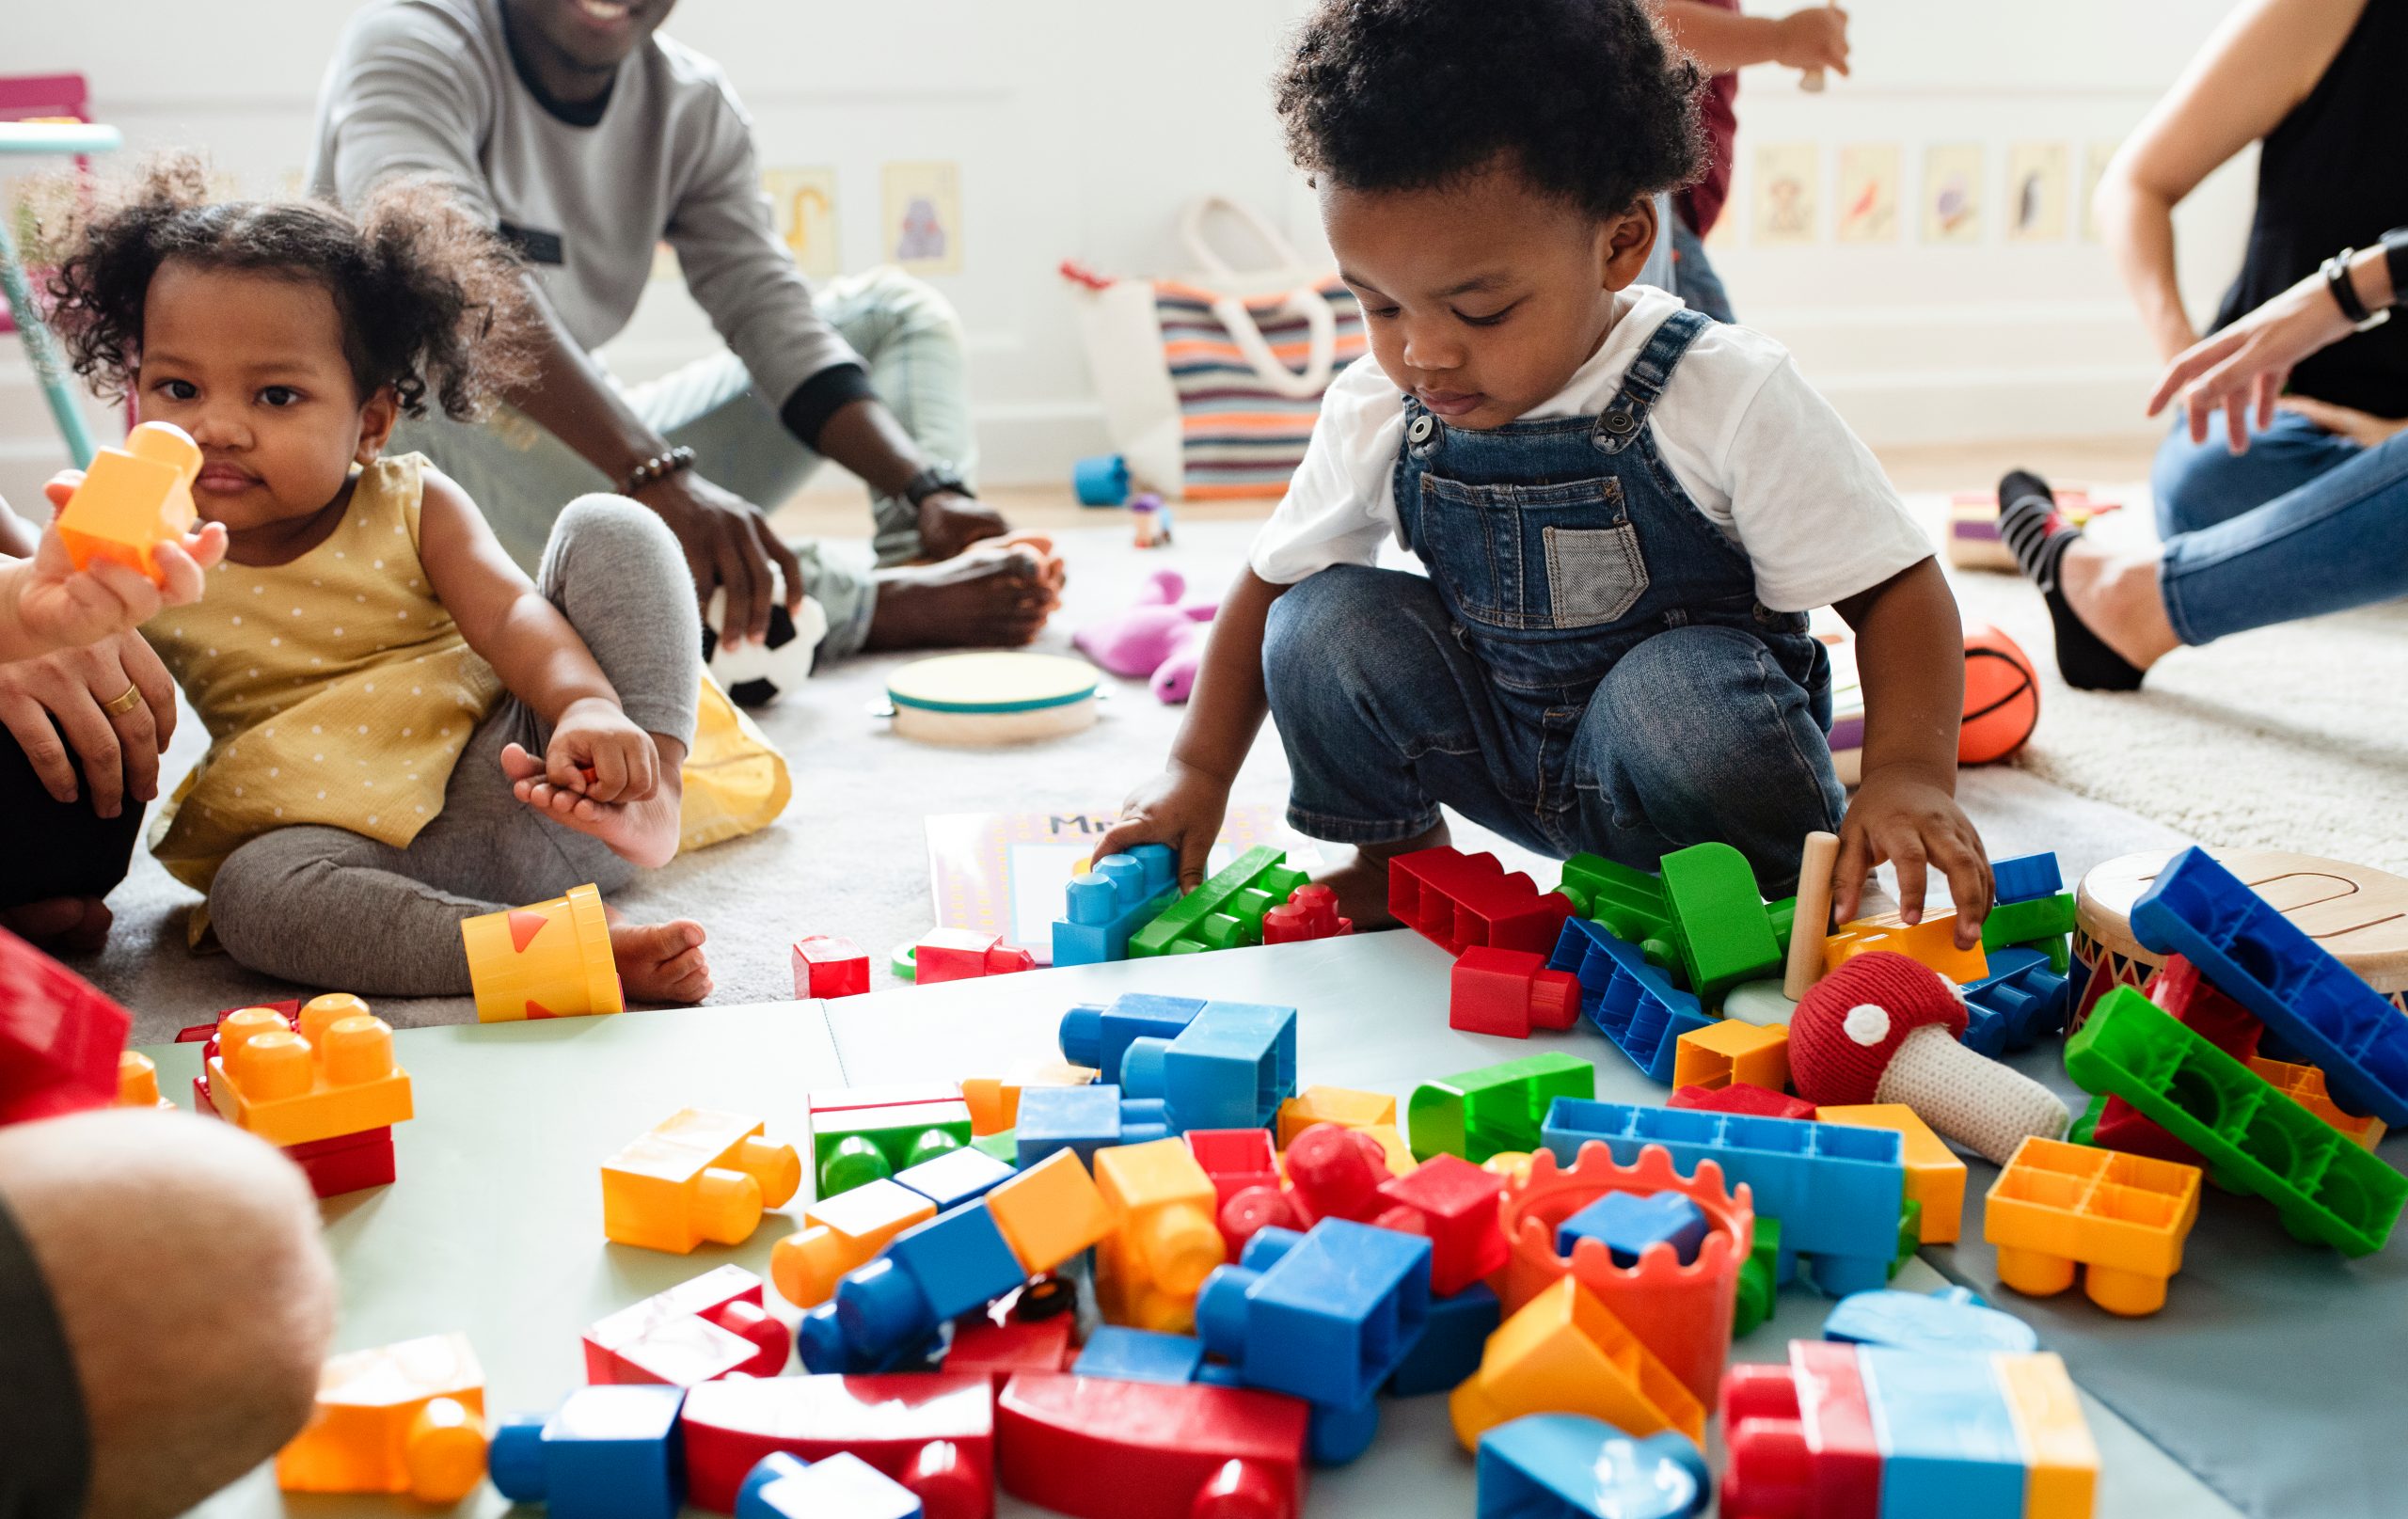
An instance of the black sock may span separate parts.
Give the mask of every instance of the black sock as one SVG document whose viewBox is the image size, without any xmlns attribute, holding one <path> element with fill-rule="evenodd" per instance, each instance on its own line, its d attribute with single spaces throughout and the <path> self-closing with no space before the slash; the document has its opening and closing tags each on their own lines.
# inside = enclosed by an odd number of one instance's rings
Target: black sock
<svg viewBox="0 0 2408 1519">
<path fill-rule="evenodd" d="M 2020 568 L 2043 594 L 2053 624 L 2057 662 L 2067 684 L 2081 689 L 2131 690 L 2140 688 L 2146 672 L 2119 656 L 2084 625 L 2067 601 L 2057 579 L 2063 555 L 2081 535 L 2057 516 L 2053 496 L 2046 483 L 2036 475 L 2018 469 L 2002 478 L 1998 491 L 2000 533 Z"/>
</svg>

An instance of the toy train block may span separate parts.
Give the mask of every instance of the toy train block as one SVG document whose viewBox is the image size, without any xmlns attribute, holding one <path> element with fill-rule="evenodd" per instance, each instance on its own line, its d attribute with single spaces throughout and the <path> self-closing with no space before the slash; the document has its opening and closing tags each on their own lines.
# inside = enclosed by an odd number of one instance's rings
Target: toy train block
<svg viewBox="0 0 2408 1519">
<path fill-rule="evenodd" d="M 1131 1041 L 1122 1057 L 1120 1086 L 1124 1101 L 1161 1101 L 1166 1129 L 1175 1135 L 1188 1128 L 1267 1127 L 1275 1121 L 1280 1104 L 1294 1094 L 1296 1078 L 1296 1011 L 1293 1007 L 1228 1002 L 1210 1002 L 1173 1037 L 1141 1036 Z"/>
<path fill-rule="evenodd" d="M 771 1455 L 796 1457 L 816 1465 L 846 1452 L 899 1485 L 925 1506 L 927 1519 L 987 1519 L 993 1512 L 993 1386 L 982 1373 L 948 1372 L 855 1376 L 816 1375 L 715 1382 L 689 1389 L 681 1416 L 682 1447 L 691 1504 L 719 1513 L 735 1512 L 748 1475 Z M 802 1511 L 795 1519 L 849 1519 L 848 1510 Z"/>
<path fill-rule="evenodd" d="M 1667 853 L 1658 863 L 1668 909 L 1680 928 L 1679 947 L 1689 990 L 1702 999 L 1712 1000 L 1737 983 L 1782 974 L 1782 951 L 1746 857 L 1728 844 L 1709 841 Z"/>
<path fill-rule="evenodd" d="M 1007 1383 L 996 1404 L 1000 1483 L 1006 1491 L 1040 1508 L 1081 1519 L 1300 1519 L 1304 1496 L 1307 1407 L 1299 1400 L 1248 1389 L 1197 1385 L 1184 1386 L 1022 1373 Z"/>
<path fill-rule="evenodd" d="M 1260 944 L 1264 916 L 1308 881 L 1305 873 L 1286 866 L 1284 851 L 1265 846 L 1252 847 L 1193 892 L 1186 894 L 1130 936 L 1128 956 L 1134 958 Z M 1067 1057 L 1076 1060 L 1080 1056 L 1065 1049 Z"/>
<path fill-rule="evenodd" d="M 983 1201 L 1027 1274 L 1033 1276 L 1056 1270 L 1112 1233 L 1118 1225 L 1118 1214 L 1074 1151 L 1059 1148 L 989 1192 Z"/>
<path fill-rule="evenodd" d="M 1076 1326 L 1074 1315 L 1061 1314 L 1031 1321 L 1010 1315 L 998 1323 L 992 1317 L 974 1316 L 958 1323 L 948 1343 L 943 1369 L 949 1372 L 985 1376 L 998 1394 L 1011 1376 L 1022 1371 L 1068 1372 L 1080 1352 L 1072 1337 Z"/>
<path fill-rule="evenodd" d="M 1315 1084 L 1281 1104 L 1277 1116 L 1277 1145 L 1283 1150 L 1307 1128 L 1324 1122 L 1359 1129 L 1396 1125 L 1397 1102 L 1391 1095 Z"/>
<path fill-rule="evenodd" d="M 2030 1354 L 2039 1350 L 2037 1335 L 2026 1322 L 1989 1306 L 1967 1289 L 1948 1287 L 1925 1294 L 1885 1290 L 1855 1294 L 1841 1301 L 1825 1319 L 1823 1339 L 1848 1344 L 1873 1344 L 1911 1352 Z"/>
<path fill-rule="evenodd" d="M 1176 855 L 1164 845 L 1142 845 L 1125 853 L 1105 856 L 1093 862 L 1090 871 L 1073 877 L 1066 888 L 1065 914 L 1052 926 L 1053 965 L 1061 966 L 1101 963 L 1127 958 L 1130 936 L 1179 900 Z"/>
<path fill-rule="evenodd" d="M 1181 1140 L 1167 1138 L 1145 1144 L 1099 1149 L 1094 1160 L 1094 1182 L 1116 1216 L 1116 1228 L 1098 1244 L 1095 1281 L 1098 1305 L 1108 1321 L 1164 1333 L 1184 1333 L 1193 1322 L 1196 1294 L 1206 1278 L 1226 1260 L 1214 1184 Z"/>
<path fill-rule="evenodd" d="M 1336 892 L 1327 886 L 1309 883 L 1293 889 L 1286 902 L 1266 911 L 1261 924 L 1262 941 L 1267 944 L 1305 941 L 1352 935 L 1354 921 L 1339 914 Z"/>
<path fill-rule="evenodd" d="M 2052 851 L 2042 851 L 1995 862 L 1991 863 L 1994 903 L 2001 905 L 2010 905 L 2052 896 L 2065 889 L 2057 856 Z"/>
<path fill-rule="evenodd" d="M 1825 960 L 1828 973 L 1862 952 L 1890 951 L 1905 954 L 1960 986 L 1981 980 L 1988 974 L 1988 958 L 1981 946 L 1960 951 L 1955 941 L 1956 921 L 1955 910 L 1928 914 L 1917 925 L 1908 925 L 1896 912 L 1852 921 L 1826 938 Z"/>
<path fill-rule="evenodd" d="M 1963 1043 L 1994 1058 L 2003 1051 L 2020 1052 L 2063 1030 L 2068 1004 L 2067 977 L 2053 969 L 2046 954 L 2027 947 L 2009 946 L 1987 954 L 1988 974 L 1961 988 L 1968 1006 L 1968 1029 Z M 1977 1037 L 1975 1024 L 1980 1023 L 1985 1032 Z"/>
<path fill-rule="evenodd" d="M 1896 1131 L 1902 1135 L 1907 1198 L 1921 1204 L 1918 1226 L 1921 1244 L 1952 1243 L 1959 1239 L 1968 1172 L 1966 1165 L 1909 1106 L 1894 1103 L 1826 1106 L 1813 1113 L 1818 1122 Z"/>
<path fill-rule="evenodd" d="M 390 1126 L 285 1147 L 284 1152 L 303 1172 L 317 1197 L 323 1199 L 395 1182 L 398 1171 Z M 173 1108 L 173 1104 L 162 1101 L 160 1107 Z"/>
<path fill-rule="evenodd" d="M 1505 1179 L 1453 1155 L 1434 1156 L 1408 1174 L 1385 1180 L 1378 1189 L 1379 1199 L 1389 1210 L 1377 1220 L 1383 1226 L 1399 1227 L 1408 1221 L 1393 1216 L 1398 1209 L 1410 1215 L 1411 1230 L 1432 1241 L 1432 1293 L 1451 1299 L 1505 1266 L 1509 1249 L 1498 1221 Z"/>
<path fill-rule="evenodd" d="M 1700 1086 L 1714 1089 L 1738 1082 L 1779 1092 L 1789 1085 L 1786 1023 L 1760 1025 L 1724 1020 L 1680 1035 L 1675 1043 L 1672 1084 L 1676 1087 Z"/>
<path fill-rule="evenodd" d="M 829 999 L 866 993 L 869 989 L 869 961 L 866 952 L 848 938 L 816 935 L 800 940 L 791 948 L 796 999 Z"/>
<path fill-rule="evenodd" d="M 1586 1098 L 1594 1095 L 1594 1068 L 1588 1060 L 1552 1052 L 1455 1074 L 1417 1087 L 1407 1101 L 1407 1136 L 1416 1160 L 1426 1161 L 1440 1153 L 1455 1154 L 1477 1164 L 1500 1152 L 1527 1152 L 1537 1147 L 1549 1105 L 1559 1098 Z"/>
<path fill-rule="evenodd" d="M 1624 1323 L 1576 1279 L 1566 1275 L 1513 1313 L 1487 1344 L 1479 1371 L 1450 1395 L 1450 1416 L 1458 1439 L 1467 1450 L 1477 1450 L 1481 1435 L 1511 1419 L 1536 1413 L 1575 1413 L 1601 1418 L 1638 1438 L 1671 1430 L 1698 1447 L 1703 1443 L 1705 1410 L 1696 1396 Z"/>
<path fill-rule="evenodd" d="M 597 888 L 589 884 L 570 889 L 564 895 L 524 907 L 463 920 L 461 926 L 480 1021 L 488 1022 L 619 1013 L 626 1007 L 604 909 Z"/>
<path fill-rule="evenodd" d="M 1096 1069 L 1100 1083 L 1116 1085 L 1120 1079 L 1123 1057 L 1131 1042 L 1140 1037 L 1173 1038 L 1207 1005 L 1204 999 L 1126 992 L 1107 1005 L 1077 1005 L 1062 1015 L 1056 1041 L 1063 1058 L 1076 1066 Z"/>
<path fill-rule="evenodd" d="M 2202 1177 L 2195 1166 L 2033 1137 L 2024 1139 L 1988 1194 L 1984 1237 L 1997 1248 L 2001 1280 L 2015 1290 L 2033 1296 L 2051 1296 L 2072 1286 L 2078 1264 L 2083 1269 L 2085 1293 L 2101 1307 L 2128 1317 L 2153 1313 L 2164 1305 L 2168 1279 L 2180 1270 L 2183 1244 L 2197 1216 Z"/>
<path fill-rule="evenodd" d="M 764 1209 L 781 1206 L 794 1195 L 801 1180 L 800 1163 L 792 1147 L 768 1143 L 763 1122 L 751 1116 L 686 1108 L 635 1140 L 601 1167 L 605 1236 L 616 1242 L 686 1255 L 705 1240 L 729 1245 L 744 1243 L 758 1225 Z"/>
<path fill-rule="evenodd" d="M 765 1458 L 743 1479 L 734 1509 L 737 1519 L 922 1519 L 938 1512 L 909 1489 L 849 1452 L 839 1451 L 813 1463 L 780 1452 Z M 964 1519 L 974 1519 L 979 1511 L 960 1507 L 951 1511 Z"/>
<path fill-rule="evenodd" d="M 512 1416 L 495 1429 L 488 1456 L 489 1475 L 499 1494 L 515 1503 L 546 1502 L 553 1519 L 675 1519 L 682 1506 L 684 1480 L 679 1424 L 686 1390 L 670 1385 L 611 1385 L 578 1387 L 548 1416 Z"/>
<path fill-rule="evenodd" d="M 1665 1432 L 1635 1442 L 1613 1425 L 1575 1414 L 1544 1413 L 1525 1416 L 1487 1431 L 1479 1442 L 1476 1469 L 1476 1519 L 1682 1519 L 1702 1515 L 1713 1496 L 1713 1484 L 1698 1448 L 1680 1435 Z"/>
<path fill-rule="evenodd" d="M 276 1456 L 277 1485 L 286 1492 L 408 1494 L 425 1503 L 450 1505 L 472 1491 L 485 1473 L 487 1446 L 482 1369 L 465 1336 L 452 1333 L 336 1355 L 324 1364 L 309 1423 Z"/>
<path fill-rule="evenodd" d="M 136 1051 L 124 1050 L 118 1056 L 115 1106 L 176 1111 L 178 1105 L 161 1095 L 158 1084 L 155 1061 Z M 389 1128 L 385 1132 L 389 1137 Z"/>
<path fill-rule="evenodd" d="M 131 1014 L 55 959 L 6 930 L 0 930 L 0 1125 L 108 1106 L 117 1100 L 119 1089 L 119 1057 L 132 1023 Z"/>
<path fill-rule="evenodd" d="M 101 448 L 55 522 L 74 568 L 87 570 L 95 560 L 115 561 L 158 582 L 162 579 L 153 556 L 157 546 L 181 540 L 198 517 L 190 488 L 202 465 L 202 454 L 191 436 L 174 424 L 150 420 L 131 430 L 124 448 Z"/>
<path fill-rule="evenodd" d="M 999 1133 L 1016 1127 L 1021 1095 L 1026 1086 L 1071 1086 L 1091 1084 L 1101 1074 L 1097 1069 L 1056 1059 L 1028 1059 L 1016 1062 L 1001 1076 L 966 1078 L 959 1085 L 959 1095 L 971 1113 L 974 1136 L 985 1136 Z"/>
<path fill-rule="evenodd" d="M 1665 973 L 1648 963 L 1640 947 L 1613 935 L 1599 924 L 1575 918 L 1564 925 L 1548 961 L 1550 968 L 1574 973 L 1580 983 L 1582 1010 L 1593 1025 L 1652 1079 L 1669 1084 L 1674 1074 L 1678 1038 L 1706 1026 L 1709 1021 L 1695 995 L 1674 989 Z"/>
<path fill-rule="evenodd" d="M 582 1345 L 587 1382 L 593 1385 L 657 1384 L 688 1387 L 732 1375 L 758 1378 L 774 1377 L 784 1369 L 790 1351 L 788 1331 L 765 1308 L 762 1278 L 730 1263 L 600 1319 L 583 1333 Z"/>
<path fill-rule="evenodd" d="M 1667 1107 L 1776 1117 L 1812 1120 L 1818 1115 L 1815 1105 L 1804 1099 L 1743 1081 L 1734 1081 L 1723 1086 L 1679 1085 L 1667 1100 Z"/>
<path fill-rule="evenodd" d="M 356 996 L 334 994 L 314 999 L 302 1007 L 297 1029 L 274 1011 L 257 1007 L 235 1010 L 221 1020 L 213 1052 L 205 1052 L 206 1088 L 218 1115 L 277 1147 L 296 1146 L 393 1125 L 413 1116 L 410 1079 L 393 1060 L 392 1031 Z"/>
<path fill-rule="evenodd" d="M 803 1226 L 773 1245 L 769 1265 L 770 1278 L 783 1297 L 805 1309 L 825 1302 L 844 1274 L 868 1262 L 896 1233 L 935 1216 L 937 1207 L 927 1197 L 890 1180 L 875 1180 L 815 1203 L 803 1213 Z"/>
<path fill-rule="evenodd" d="M 915 945 L 915 982 L 920 986 L 1035 970 L 1035 958 L 1028 951 L 1005 944 L 1000 936 L 973 930 L 940 926 L 926 934 Z"/>
<path fill-rule="evenodd" d="M 1462 1031 L 1527 1038 L 1534 1028 L 1567 1030 L 1576 1021 L 1580 1011 L 1580 984 L 1571 973 L 1548 969 L 1543 954 L 1477 945 L 1466 949 L 1455 963 L 1450 978 L 1450 1026 Z"/>
<path fill-rule="evenodd" d="M 1540 894 L 1527 874 L 1507 874 L 1494 855 L 1466 855 L 1448 846 L 1399 855 L 1388 862 L 1389 909 L 1401 921 L 1456 957 L 1475 945 L 1544 954 L 1552 947 L 1573 910 L 1570 901 L 1559 893 Z"/>
<path fill-rule="evenodd" d="M 1196 1380 L 1203 1363 L 1204 1350 L 1200 1341 L 1192 1336 L 1162 1333 L 1104 1323 L 1093 1330 L 1071 1369 L 1077 1376 L 1183 1385 Z"/>
<path fill-rule="evenodd" d="M 926 1100 L 879 1107 L 816 1112 L 811 1115 L 813 1163 L 817 1195 L 823 1199 L 913 1167 L 967 1146 L 973 1136 L 969 1108 L 961 1101 Z"/>
</svg>

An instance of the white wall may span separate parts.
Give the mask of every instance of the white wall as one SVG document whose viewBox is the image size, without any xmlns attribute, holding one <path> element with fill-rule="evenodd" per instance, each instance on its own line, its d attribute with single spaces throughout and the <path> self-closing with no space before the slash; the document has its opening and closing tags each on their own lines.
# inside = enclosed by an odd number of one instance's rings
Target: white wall
<svg viewBox="0 0 2408 1519">
<path fill-rule="evenodd" d="M 2006 245 L 1998 222 L 2008 143 L 2063 141 L 2078 174 L 2085 143 L 2115 140 L 2139 118 L 2222 10 L 2220 0 L 2155 0 L 2147 6 L 2039 0 L 2014 7 L 1857 0 L 1857 75 L 1812 97 L 1772 69 L 1746 77 L 1733 237 L 1715 250 L 1744 317 L 1779 335 L 1875 442 L 2131 432 L 2152 364 L 2099 246 Z M 833 165 L 847 266 L 875 261 L 882 163 L 939 158 L 962 166 L 965 268 L 937 280 L 965 314 L 988 478 L 1058 483 L 1072 457 L 1104 444 L 1057 262 L 1070 255 L 1110 273 L 1177 267 L 1170 216 L 1192 195 L 1224 189 L 1270 210 L 1300 243 L 1318 244 L 1310 202 L 1281 155 L 1265 84 L 1299 0 L 1228 0 L 1174 7 L 1159 0 L 686 0 L 670 30 L 722 61 L 757 119 L 765 166 Z M 278 190 L 303 163 L 318 75 L 349 8 L 327 0 L 250 0 L 234 27 L 223 8 L 174 0 L 33 6 L 11 25 L 8 72 L 81 70 L 91 78 L 97 115 L 124 128 L 131 146 L 200 145 L 251 194 Z M 1895 141 L 1906 163 L 1909 222 L 1924 144 L 1975 140 L 1988 148 L 1989 221 L 1981 246 L 1928 248 L 1909 224 L 1895 247 L 1842 247 L 1830 241 L 1839 145 Z M 1755 147 L 1813 142 L 1822 160 L 1821 226 L 1809 247 L 1754 246 L 1747 223 Z M 2182 213 L 2186 287 L 2203 310 L 2237 261 L 2248 184 L 2238 167 L 2212 182 Z M 58 459 L 57 444 L 14 349 L 0 357 L 0 491 L 23 500 Z M 657 284 L 611 357 L 623 373 L 642 376 L 695 352 L 705 325 L 674 284 Z"/>
</svg>

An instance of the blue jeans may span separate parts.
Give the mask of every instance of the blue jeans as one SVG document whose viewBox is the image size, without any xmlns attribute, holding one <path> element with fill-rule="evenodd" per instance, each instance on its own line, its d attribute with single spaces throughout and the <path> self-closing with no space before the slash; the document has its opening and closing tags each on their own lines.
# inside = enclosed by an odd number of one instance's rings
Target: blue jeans
<svg viewBox="0 0 2408 1519">
<path fill-rule="evenodd" d="M 2151 478 L 2159 529 L 2166 543 L 2159 580 L 2173 628 L 2185 643 L 2199 644 L 2233 633 L 2408 595 L 2408 434 L 2367 450 L 2287 411 L 2253 437 L 2248 451 L 2233 456 L 2217 432 L 2204 444 L 2193 444 L 2179 423 L 2159 451 Z"/>
<path fill-rule="evenodd" d="M 1493 671 L 1470 651 L 1431 580 L 1406 572 L 1339 565 L 1307 577 L 1273 604 L 1264 646 L 1265 681 L 1292 773 L 1290 822 L 1308 836 L 1344 843 L 1387 843 L 1415 837 L 1438 824 L 1441 802 L 1525 847 L 1560 858 L 1583 849 L 1648 869 L 1667 851 L 1709 839 L 1726 840 L 1747 855 L 1766 895 L 1793 891 L 1804 834 L 1835 827 L 1845 802 L 1827 751 L 1830 690 L 1801 688 L 1763 641 L 1739 629 L 1701 625 L 1668 628 L 1638 641 L 1598 680 L 1586 706 L 1564 727 L 1531 727 L 1501 695 Z"/>
<path fill-rule="evenodd" d="M 1670 220 L 1675 280 L 1674 291 L 1687 306 L 1723 324 L 1737 324 L 1725 287 L 1706 253 L 1701 238 L 1675 214 Z"/>
</svg>

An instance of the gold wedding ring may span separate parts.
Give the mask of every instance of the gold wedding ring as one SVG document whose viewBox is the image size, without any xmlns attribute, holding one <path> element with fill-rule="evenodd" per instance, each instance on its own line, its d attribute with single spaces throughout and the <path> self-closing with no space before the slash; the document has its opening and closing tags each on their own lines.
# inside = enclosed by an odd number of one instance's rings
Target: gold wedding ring
<svg viewBox="0 0 2408 1519">
<path fill-rule="evenodd" d="M 132 711 L 141 703 L 142 698 L 137 685 L 129 684 L 128 688 L 119 695 L 103 704 L 103 710 L 113 716 L 122 716 Z"/>
</svg>

